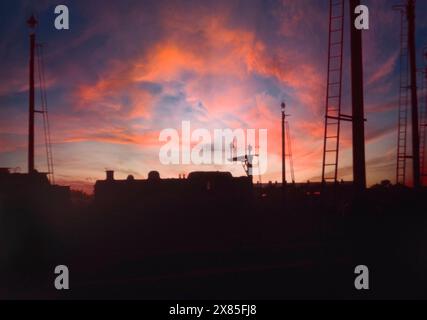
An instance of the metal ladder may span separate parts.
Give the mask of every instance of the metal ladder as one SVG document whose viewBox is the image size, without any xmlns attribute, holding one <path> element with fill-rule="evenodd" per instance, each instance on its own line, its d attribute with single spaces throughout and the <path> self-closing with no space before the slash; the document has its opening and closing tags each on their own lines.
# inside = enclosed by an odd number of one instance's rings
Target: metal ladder
<svg viewBox="0 0 427 320">
<path fill-rule="evenodd" d="M 406 17 L 406 12 L 404 8 L 400 9 L 401 15 L 401 24 L 400 47 L 400 77 L 399 96 L 398 127 L 398 141 L 397 156 L 396 179 L 396 184 L 405 184 L 406 180 L 406 160 L 409 158 L 407 154 L 407 131 L 408 115 L 409 93 L 409 66 L 408 43 L 408 27 Z"/>
<path fill-rule="evenodd" d="M 329 40 L 328 43 L 328 62 L 327 83 L 326 102 L 325 125 L 323 161 L 322 172 L 322 183 L 330 180 L 337 181 L 338 173 L 339 145 L 340 135 L 340 125 L 341 120 L 350 120 L 350 117 L 341 114 L 342 82 L 343 65 L 344 27 L 344 0 L 330 0 Z"/>
</svg>

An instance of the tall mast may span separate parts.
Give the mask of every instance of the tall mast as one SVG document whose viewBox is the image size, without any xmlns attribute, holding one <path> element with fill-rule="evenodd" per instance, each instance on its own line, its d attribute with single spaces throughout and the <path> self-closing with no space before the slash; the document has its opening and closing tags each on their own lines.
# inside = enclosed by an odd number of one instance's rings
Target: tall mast
<svg viewBox="0 0 427 320">
<path fill-rule="evenodd" d="M 351 72 L 352 104 L 352 112 L 353 126 L 352 130 L 353 142 L 353 174 L 354 184 L 357 190 L 364 190 L 366 186 L 365 147 L 364 101 L 363 78 L 362 36 L 362 31 L 355 28 L 353 24 L 354 19 L 353 19 L 356 7 L 360 5 L 360 0 L 350 0 L 350 20 L 351 56 Z"/>
<path fill-rule="evenodd" d="M 411 101 L 412 130 L 412 138 L 413 180 L 414 187 L 417 188 L 421 186 L 420 167 L 420 148 L 419 127 L 418 108 L 417 85 L 416 47 L 415 34 L 415 0 L 407 0 L 408 37 L 409 60 L 410 68 L 410 79 Z"/>
<path fill-rule="evenodd" d="M 286 120 L 285 108 L 286 106 L 284 102 L 281 105 L 281 119 L 282 139 L 282 184 L 282 188 L 284 188 L 286 184 L 286 162 L 285 158 L 286 156 L 285 137 L 285 118 Z"/>
<path fill-rule="evenodd" d="M 35 97 L 34 80 L 35 42 L 35 28 L 37 24 L 37 20 L 35 18 L 33 14 L 28 20 L 27 23 L 30 28 L 30 48 L 29 71 L 29 122 L 28 145 L 28 173 L 32 173 L 35 171 L 34 164 L 34 126 L 35 104 Z"/>
</svg>

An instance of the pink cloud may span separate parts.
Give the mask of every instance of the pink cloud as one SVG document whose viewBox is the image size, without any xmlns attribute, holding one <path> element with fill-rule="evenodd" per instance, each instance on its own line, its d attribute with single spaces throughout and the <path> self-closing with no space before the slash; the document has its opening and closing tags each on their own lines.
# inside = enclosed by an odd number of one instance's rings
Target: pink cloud
<svg viewBox="0 0 427 320">
<path fill-rule="evenodd" d="M 388 58 L 384 63 L 380 65 L 377 69 L 370 77 L 367 82 L 367 85 L 371 85 L 385 78 L 390 75 L 393 71 L 395 67 L 397 61 L 399 57 L 399 53 L 396 53 Z"/>
</svg>

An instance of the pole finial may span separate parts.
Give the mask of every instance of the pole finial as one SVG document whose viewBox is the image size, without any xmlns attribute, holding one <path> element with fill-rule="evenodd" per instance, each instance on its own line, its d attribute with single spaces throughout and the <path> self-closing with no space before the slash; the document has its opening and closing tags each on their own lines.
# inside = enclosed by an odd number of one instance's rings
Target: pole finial
<svg viewBox="0 0 427 320">
<path fill-rule="evenodd" d="M 34 16 L 33 13 L 27 21 L 27 25 L 32 29 L 34 29 L 36 26 L 38 22 Z"/>
</svg>

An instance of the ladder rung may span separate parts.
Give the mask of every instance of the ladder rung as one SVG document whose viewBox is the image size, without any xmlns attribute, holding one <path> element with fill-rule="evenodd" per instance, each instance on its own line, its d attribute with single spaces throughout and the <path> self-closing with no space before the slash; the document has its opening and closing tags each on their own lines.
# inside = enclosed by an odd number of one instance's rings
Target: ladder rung
<svg viewBox="0 0 427 320">
<path fill-rule="evenodd" d="M 324 166 L 336 166 L 335 162 L 334 164 L 324 164 Z"/>
</svg>

